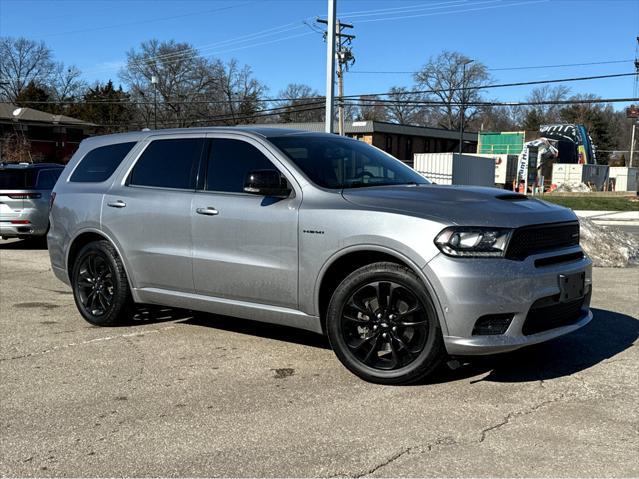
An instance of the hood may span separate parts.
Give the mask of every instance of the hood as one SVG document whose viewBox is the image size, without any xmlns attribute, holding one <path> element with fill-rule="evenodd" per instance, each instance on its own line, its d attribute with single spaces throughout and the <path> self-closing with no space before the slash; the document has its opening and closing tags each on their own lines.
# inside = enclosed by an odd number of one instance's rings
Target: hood
<svg viewBox="0 0 639 479">
<path fill-rule="evenodd" d="M 527 225 L 567 221 L 573 221 L 577 219 L 573 212 L 569 209 L 501 189 L 481 187 L 436 185 L 400 185 L 346 189 L 341 193 L 347 201 L 355 205 L 376 210 L 391 211 L 419 217 L 443 223 L 467 226 L 490 226 L 514 228 Z"/>
</svg>

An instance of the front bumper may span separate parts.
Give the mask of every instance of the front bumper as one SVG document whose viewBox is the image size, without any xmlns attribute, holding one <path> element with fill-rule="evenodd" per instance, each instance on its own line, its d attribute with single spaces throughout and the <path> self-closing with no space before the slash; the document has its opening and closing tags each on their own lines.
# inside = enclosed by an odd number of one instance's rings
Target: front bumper
<svg viewBox="0 0 639 479">
<path fill-rule="evenodd" d="M 545 266 L 535 266 L 535 261 L 560 255 L 581 252 L 579 246 L 555 252 L 531 256 L 523 261 L 482 258 L 453 258 L 440 254 L 426 265 L 424 272 L 431 282 L 440 304 L 444 319 L 442 326 L 447 352 L 452 355 L 480 355 L 511 351 L 521 347 L 546 341 L 571 332 L 587 324 L 593 317 L 589 309 L 592 280 L 592 262 L 586 257 L 577 260 Z M 560 274 L 569 274 L 585 272 L 586 292 L 578 317 L 566 324 L 531 334 L 524 334 L 523 328 L 533 304 L 542 299 L 558 296 L 560 291 L 558 278 Z M 512 320 L 503 334 L 486 335 L 472 334 L 476 321 L 482 316 L 512 314 Z"/>
</svg>

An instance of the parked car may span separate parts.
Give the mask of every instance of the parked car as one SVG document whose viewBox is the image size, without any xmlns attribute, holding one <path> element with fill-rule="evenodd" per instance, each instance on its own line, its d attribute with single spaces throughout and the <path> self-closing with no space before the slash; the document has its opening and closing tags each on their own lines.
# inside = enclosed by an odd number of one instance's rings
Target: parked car
<svg viewBox="0 0 639 479">
<path fill-rule="evenodd" d="M 45 237 L 49 227 L 48 212 L 51 193 L 58 178 L 63 170 L 64 166 L 59 164 L 43 163 L 21 163 L 19 164 L 0 164 L 0 235 L 3 239 L 15 237 L 24 238 Z"/>
<path fill-rule="evenodd" d="M 366 380 L 388 384 L 415 382 L 432 372 L 447 355 L 473 355 L 503 352 L 551 339 L 580 328 L 590 321 L 591 263 L 579 246 L 579 225 L 573 211 L 500 189 L 430 185 L 419 173 L 367 143 L 332 135 L 271 128 L 207 128 L 129 133 L 85 139 L 56 186 L 48 238 L 52 267 L 57 277 L 72 287 L 78 310 L 93 325 L 110 326 L 128 319 L 133 303 L 149 303 L 282 324 L 326 334 L 336 355 L 349 370 Z"/>
</svg>

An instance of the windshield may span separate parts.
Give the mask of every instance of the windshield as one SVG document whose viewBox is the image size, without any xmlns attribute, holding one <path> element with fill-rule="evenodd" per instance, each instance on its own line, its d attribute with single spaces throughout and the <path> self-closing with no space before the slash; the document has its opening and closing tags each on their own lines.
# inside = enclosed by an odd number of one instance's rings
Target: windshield
<svg viewBox="0 0 639 479">
<path fill-rule="evenodd" d="M 324 136 L 301 135 L 297 136 L 272 137 L 268 139 L 291 159 L 314 183 L 323 188 L 336 189 L 405 184 L 428 184 L 427 180 L 409 167 L 364 142 L 337 136 L 332 137 Z"/>
</svg>

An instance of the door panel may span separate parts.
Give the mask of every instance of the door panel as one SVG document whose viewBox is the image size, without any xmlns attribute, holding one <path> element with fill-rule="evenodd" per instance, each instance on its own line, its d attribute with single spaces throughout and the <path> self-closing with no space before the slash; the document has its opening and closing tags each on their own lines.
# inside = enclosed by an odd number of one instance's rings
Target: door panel
<svg viewBox="0 0 639 479">
<path fill-rule="evenodd" d="M 193 266 L 195 288 L 197 293 L 218 297 L 294 308 L 298 307 L 297 288 L 298 262 L 298 208 L 302 198 L 293 194 L 287 199 L 277 199 L 243 193 L 244 179 L 249 170 L 264 169 L 278 169 L 270 152 L 256 141 L 225 138 L 213 138 L 208 141 L 207 155 L 202 160 L 203 169 L 201 175 L 207 179 L 202 184 L 205 191 L 198 191 L 193 198 L 192 210 Z"/>
<path fill-rule="evenodd" d="M 102 215 L 102 222 L 104 230 L 119 243 L 122 254 L 126 256 L 132 281 L 137 288 L 154 287 L 189 292 L 193 291 L 190 224 L 190 210 L 193 192 L 136 187 L 120 186 L 110 190 L 103 200 Z M 111 204 L 125 206 L 107 206 Z"/>
<path fill-rule="evenodd" d="M 104 197 L 102 211 L 102 227 L 115 238 L 127 260 L 132 281 L 137 288 L 160 288 L 186 292 L 194 292 L 192 264 L 191 207 L 204 138 L 190 137 L 163 137 L 150 142 L 134 165 L 126 181 L 116 182 Z"/>
<path fill-rule="evenodd" d="M 297 280 L 298 266 L 297 243 L 297 203 L 296 199 L 273 200 L 258 196 L 199 192 L 194 195 L 192 211 L 192 229 L 194 265 L 193 269 L 196 292 L 213 296 L 297 308 Z M 218 211 L 218 215 L 207 215 L 194 213 L 199 208 L 213 208 Z"/>
</svg>

